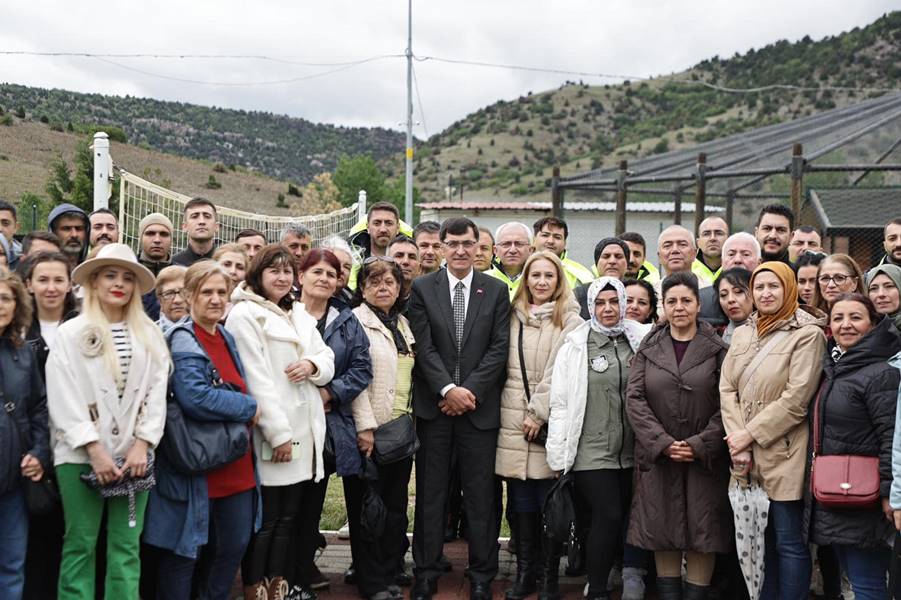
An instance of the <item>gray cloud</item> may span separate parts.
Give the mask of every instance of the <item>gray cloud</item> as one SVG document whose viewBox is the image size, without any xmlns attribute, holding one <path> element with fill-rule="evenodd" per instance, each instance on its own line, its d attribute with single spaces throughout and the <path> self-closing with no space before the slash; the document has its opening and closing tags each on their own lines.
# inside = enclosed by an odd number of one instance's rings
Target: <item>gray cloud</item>
<svg viewBox="0 0 901 600">
<path fill-rule="evenodd" d="M 727 2 L 704 0 L 692 2 L 623 0 L 550 2 L 546 0 L 466 0 L 422 2 L 414 2 L 414 48 L 415 54 L 585 71 L 637 75 L 658 75 L 678 71 L 715 54 L 725 57 L 784 38 L 796 40 L 807 34 L 816 39 L 868 24 L 896 6 L 892 0 L 865 0 L 852 4 L 838 0 Z M 406 44 L 406 2 L 332 0 L 328 2 L 248 1 L 140 2 L 115 3 L 84 0 L 75 8 L 63 0 L 22 3 L 0 20 L 0 50 L 231 54 L 262 54 L 311 61 L 331 62 L 402 53 Z M 107 94 L 128 94 L 216 106 L 283 113 L 320 122 L 397 128 L 404 118 L 405 64 L 400 58 L 380 60 L 321 78 L 289 84 L 242 87 L 198 85 L 148 76 L 89 58 L 0 56 L 0 81 Z M 429 134 L 491 102 L 558 86 L 565 80 L 577 77 L 425 62 L 415 64 Z M 193 80 L 239 82 L 285 79 L 318 73 L 327 68 L 239 60 L 116 59 L 123 65 L 167 76 Z M 605 83 L 602 79 L 584 78 L 587 83 Z M 417 103 L 415 119 L 422 121 Z"/>
</svg>

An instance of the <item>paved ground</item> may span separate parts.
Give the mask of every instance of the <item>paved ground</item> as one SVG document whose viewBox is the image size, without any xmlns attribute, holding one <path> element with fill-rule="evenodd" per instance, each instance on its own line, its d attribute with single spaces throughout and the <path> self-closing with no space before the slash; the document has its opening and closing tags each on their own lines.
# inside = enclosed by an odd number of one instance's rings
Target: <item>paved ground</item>
<svg viewBox="0 0 901 600">
<path fill-rule="evenodd" d="M 316 562 L 320 570 L 329 577 L 332 583 L 329 589 L 318 594 L 321 600 L 353 599 L 358 597 L 355 587 L 344 585 L 343 574 L 351 561 L 349 541 L 339 540 L 334 534 L 326 535 L 328 546 Z M 467 549 L 465 541 L 458 541 L 445 545 L 445 553 L 453 565 L 453 571 L 442 576 L 439 582 L 439 590 L 435 600 L 443 600 L 455 598 L 468 598 L 469 594 L 468 580 L 463 575 L 467 560 Z M 510 580 L 515 574 L 515 558 L 505 551 L 503 542 L 499 558 L 500 573 L 492 587 L 495 599 L 500 600 L 504 598 L 504 592 L 511 584 Z M 573 579 L 562 577 L 561 582 L 565 600 L 581 598 L 584 578 Z M 412 572 L 412 558 L 408 552 L 407 558 L 408 572 Z M 618 600 L 620 594 L 614 593 L 611 599 Z"/>
</svg>

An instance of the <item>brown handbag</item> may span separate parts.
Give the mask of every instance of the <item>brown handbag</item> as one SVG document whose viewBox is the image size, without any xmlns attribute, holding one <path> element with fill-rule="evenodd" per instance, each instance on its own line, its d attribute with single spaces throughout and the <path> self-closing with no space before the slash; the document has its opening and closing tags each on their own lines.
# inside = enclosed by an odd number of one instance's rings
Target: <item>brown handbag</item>
<svg viewBox="0 0 901 600">
<path fill-rule="evenodd" d="M 814 447 L 811 471 L 811 491 L 816 501 L 824 507 L 832 509 L 857 509 L 874 507 L 880 500 L 879 458 L 875 456 L 843 455 L 829 455 L 821 456 L 820 421 L 820 406 L 822 393 L 825 386 L 825 381 L 817 395 L 814 407 Z"/>
</svg>

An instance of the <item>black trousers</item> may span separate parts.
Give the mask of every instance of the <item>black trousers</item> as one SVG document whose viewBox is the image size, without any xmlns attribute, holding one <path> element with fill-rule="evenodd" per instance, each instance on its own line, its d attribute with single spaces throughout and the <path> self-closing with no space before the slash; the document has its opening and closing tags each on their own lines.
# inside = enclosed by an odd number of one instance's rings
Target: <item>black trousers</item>
<svg viewBox="0 0 901 600">
<path fill-rule="evenodd" d="M 586 555 L 586 567 L 590 593 L 605 593 L 608 576 L 616 557 L 617 553 L 621 551 L 623 542 L 623 529 L 630 507 L 632 492 L 632 469 L 599 469 L 584 471 L 575 471 L 574 476 L 576 492 L 590 513 L 591 524 L 585 541 Z"/>
<path fill-rule="evenodd" d="M 351 549 L 357 587 L 361 596 L 367 597 L 386 590 L 388 585 L 393 584 L 395 575 L 407 549 L 406 533 L 408 524 L 408 488 L 412 467 L 412 457 L 392 464 L 378 466 L 378 481 L 374 485 L 387 510 L 384 532 L 378 540 L 367 540 L 359 528 L 363 497 L 369 483 L 356 476 L 342 477 L 350 531 Z"/>
<path fill-rule="evenodd" d="M 417 431 L 421 445 L 416 457 L 416 502 L 413 545 L 415 574 L 418 578 L 437 579 L 442 572 L 440 563 L 444 542 L 448 481 L 451 476 L 451 456 L 455 449 L 458 457 L 464 510 L 467 517 L 470 580 L 474 582 L 489 582 L 496 576 L 498 569 L 498 554 L 499 514 L 495 509 L 495 458 L 498 429 L 482 430 L 475 428 L 466 414 L 454 417 L 441 414 L 434 419 L 417 419 Z"/>
<path fill-rule="evenodd" d="M 262 486 L 262 526 L 251 540 L 242 563 L 242 576 L 245 586 L 257 583 L 265 577 L 281 577 L 305 587 L 309 582 L 303 579 L 301 574 L 295 575 L 294 567 L 299 560 L 297 554 L 312 544 L 312 532 L 320 517 L 321 509 L 315 510 L 315 484 L 312 480 L 285 486 Z"/>
</svg>

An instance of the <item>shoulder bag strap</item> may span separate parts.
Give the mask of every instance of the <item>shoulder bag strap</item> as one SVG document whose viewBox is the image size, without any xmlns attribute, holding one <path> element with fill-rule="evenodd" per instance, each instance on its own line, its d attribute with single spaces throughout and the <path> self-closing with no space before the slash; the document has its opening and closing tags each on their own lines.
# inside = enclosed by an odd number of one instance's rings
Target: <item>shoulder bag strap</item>
<svg viewBox="0 0 901 600">
<path fill-rule="evenodd" d="M 518 350 L 521 374 L 523 382 L 527 403 L 531 403 L 531 397 L 529 384 L 525 366 L 524 352 L 523 347 L 523 337 L 524 327 L 522 321 L 519 322 L 519 327 Z"/>
<path fill-rule="evenodd" d="M 741 397 L 751 379 L 758 368 L 779 342 L 780 342 L 788 335 L 788 331 L 780 330 L 773 333 L 770 339 L 758 353 L 751 362 L 745 369 L 740 378 L 739 385 L 739 399 Z"/>
<path fill-rule="evenodd" d="M 813 425 L 814 446 L 813 453 L 814 458 L 821 453 L 820 413 L 821 411 L 821 400 L 823 391 L 826 385 L 826 378 L 820 383 L 814 402 Z"/>
</svg>

